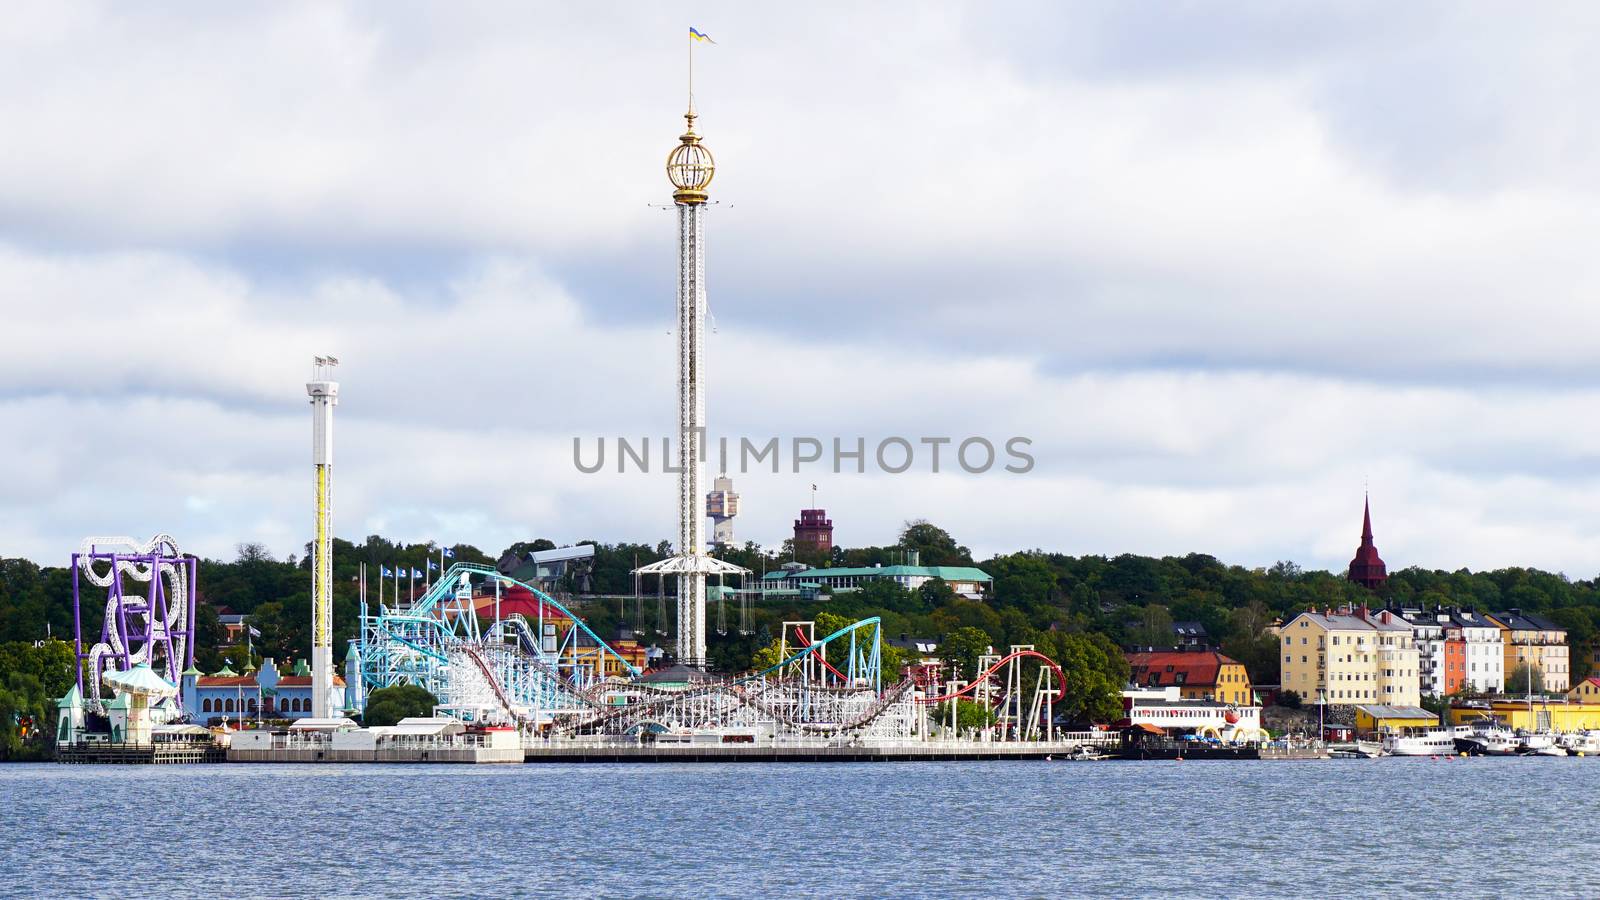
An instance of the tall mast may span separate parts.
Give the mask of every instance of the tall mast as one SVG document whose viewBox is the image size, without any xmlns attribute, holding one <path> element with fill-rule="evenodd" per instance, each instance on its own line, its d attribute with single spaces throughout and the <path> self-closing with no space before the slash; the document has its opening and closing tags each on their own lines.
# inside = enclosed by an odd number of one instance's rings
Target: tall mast
<svg viewBox="0 0 1600 900">
<path fill-rule="evenodd" d="M 687 562 L 678 576 L 677 658 L 683 664 L 703 667 L 706 657 L 705 600 L 706 574 L 698 561 L 705 556 L 702 505 L 702 443 L 705 438 L 705 416 L 702 347 L 707 303 L 704 279 L 703 216 L 708 187 L 714 173 L 714 159 L 694 130 L 695 115 L 692 104 L 684 116 L 688 127 L 669 157 L 667 168 L 678 218 L 679 272 L 677 292 L 678 370 L 678 554 Z"/>
</svg>

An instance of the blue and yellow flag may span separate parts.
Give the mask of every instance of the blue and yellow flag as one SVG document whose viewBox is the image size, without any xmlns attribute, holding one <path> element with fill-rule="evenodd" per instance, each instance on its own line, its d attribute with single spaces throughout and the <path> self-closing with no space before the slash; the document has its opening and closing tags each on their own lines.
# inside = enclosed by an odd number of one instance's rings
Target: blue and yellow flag
<svg viewBox="0 0 1600 900">
<path fill-rule="evenodd" d="M 689 30 L 690 37 L 694 40 L 702 42 L 717 43 L 706 34 L 691 26 Z"/>
</svg>

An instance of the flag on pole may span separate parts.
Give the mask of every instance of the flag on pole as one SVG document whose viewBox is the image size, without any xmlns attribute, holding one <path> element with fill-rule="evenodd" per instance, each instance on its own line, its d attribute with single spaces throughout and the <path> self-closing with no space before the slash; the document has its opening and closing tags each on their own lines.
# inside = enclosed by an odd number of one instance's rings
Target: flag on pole
<svg viewBox="0 0 1600 900">
<path fill-rule="evenodd" d="M 419 571 L 413 568 L 411 571 L 411 578 L 420 578 L 424 575 Z"/>
<path fill-rule="evenodd" d="M 442 548 L 442 555 L 448 559 L 453 559 L 456 555 L 454 550 L 450 548 Z"/>
<path fill-rule="evenodd" d="M 427 560 L 427 567 L 429 571 L 434 571 L 438 570 L 438 564 L 431 560 Z"/>
<path fill-rule="evenodd" d="M 689 33 L 692 39 L 699 42 L 704 42 L 716 44 L 708 35 L 691 26 L 689 29 Z"/>
<path fill-rule="evenodd" d="M 380 577 L 385 577 L 383 578 L 391 577 L 392 573 L 388 567 L 380 565 Z"/>
</svg>

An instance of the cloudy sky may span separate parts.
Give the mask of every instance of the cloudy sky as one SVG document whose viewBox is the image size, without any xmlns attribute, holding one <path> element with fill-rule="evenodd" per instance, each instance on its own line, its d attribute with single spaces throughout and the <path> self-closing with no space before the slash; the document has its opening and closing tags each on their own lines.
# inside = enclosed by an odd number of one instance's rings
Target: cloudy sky
<svg viewBox="0 0 1600 900">
<path fill-rule="evenodd" d="M 931 518 L 981 554 L 1033 547 L 1083 554 L 1210 552 L 1232 563 L 1343 567 L 1356 544 L 1363 487 L 1370 483 L 1380 548 L 1393 567 L 1541 566 L 1588 578 L 1600 570 L 1600 317 L 1595 103 L 1597 6 L 1447 3 L 897 4 L 673 4 L 107 4 L 56 1 L 10 7 L 0 22 L 0 360 L 0 554 L 61 564 L 83 535 L 172 532 L 187 549 L 226 558 L 241 540 L 295 553 L 309 536 L 312 492 L 305 382 L 313 353 L 341 357 L 335 484 L 336 533 L 472 543 L 492 552 L 523 538 L 661 541 L 675 531 L 671 476 L 577 472 L 573 438 L 663 436 L 673 427 L 675 229 L 661 163 L 682 127 L 687 25 L 719 41 L 696 55 L 700 127 L 719 162 L 706 232 L 711 305 L 709 416 L 714 434 L 753 438 L 1030 437 L 1036 465 L 1027 475 L 913 469 L 899 476 L 817 468 L 741 475 L 739 537 L 778 544 L 814 482 L 844 545 L 888 544 L 904 519 Z"/>
</svg>

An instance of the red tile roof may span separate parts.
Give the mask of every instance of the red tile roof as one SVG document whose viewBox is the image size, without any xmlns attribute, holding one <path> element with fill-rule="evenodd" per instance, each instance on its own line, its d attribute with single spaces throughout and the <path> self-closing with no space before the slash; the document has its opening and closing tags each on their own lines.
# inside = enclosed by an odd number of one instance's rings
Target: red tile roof
<svg viewBox="0 0 1600 900">
<path fill-rule="evenodd" d="M 196 678 L 196 686 L 205 688 L 228 687 L 245 687 L 254 688 L 258 686 L 255 675 L 217 676 L 202 675 Z"/>
<path fill-rule="evenodd" d="M 277 687 L 310 687 L 312 683 L 312 677 L 308 675 L 303 676 L 289 675 L 280 677 L 277 683 Z M 344 679 L 336 673 L 333 679 L 334 686 L 344 687 L 345 683 Z"/>
<path fill-rule="evenodd" d="M 1143 686 L 1160 686 L 1179 685 L 1183 687 L 1211 687 L 1217 685 L 1219 670 L 1222 665 L 1240 665 L 1237 661 L 1215 651 L 1156 651 L 1128 653 L 1127 657 L 1130 665 L 1130 680 L 1135 684 Z"/>
</svg>

